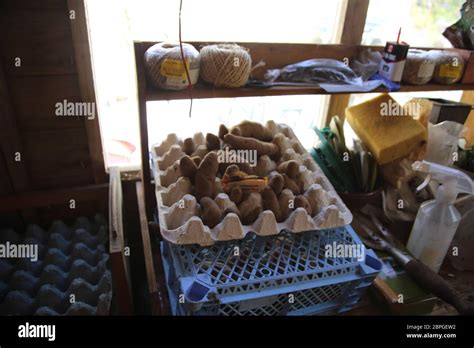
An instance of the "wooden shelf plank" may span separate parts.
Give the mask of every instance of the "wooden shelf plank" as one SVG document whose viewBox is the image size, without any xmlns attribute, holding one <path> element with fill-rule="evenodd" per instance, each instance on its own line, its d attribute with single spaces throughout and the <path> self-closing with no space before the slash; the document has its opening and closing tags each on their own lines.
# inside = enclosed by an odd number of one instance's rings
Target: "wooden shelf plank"
<svg viewBox="0 0 474 348">
<path fill-rule="evenodd" d="M 299 95 L 316 95 L 339 94 L 352 94 L 350 93 L 329 93 L 320 88 L 314 87 L 283 87 L 261 88 L 239 88 L 235 89 L 217 88 L 213 88 L 198 82 L 191 91 L 187 90 L 179 91 L 167 91 L 155 89 L 147 89 L 145 96 L 146 101 L 178 100 L 181 99 L 189 99 L 191 94 L 193 99 L 214 98 L 254 97 L 259 96 Z M 441 91 L 466 90 L 474 90 L 474 84 L 456 84 L 450 85 L 429 84 L 421 86 L 405 85 L 397 92 L 418 92 Z M 370 92 L 355 92 L 358 93 L 379 93 L 388 92 L 383 87 Z"/>
</svg>

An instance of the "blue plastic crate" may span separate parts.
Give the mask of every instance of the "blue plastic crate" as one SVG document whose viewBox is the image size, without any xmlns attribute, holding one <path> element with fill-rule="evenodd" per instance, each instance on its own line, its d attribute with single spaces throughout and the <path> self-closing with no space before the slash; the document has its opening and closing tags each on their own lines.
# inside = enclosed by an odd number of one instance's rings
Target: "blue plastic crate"
<svg viewBox="0 0 474 348">
<path fill-rule="evenodd" d="M 299 233 L 284 231 L 278 235 L 263 237 L 252 234 L 241 240 L 217 243 L 206 248 L 195 245 L 174 245 L 162 241 L 162 252 L 170 299 L 174 314 L 183 315 L 307 315 L 331 311 L 341 312 L 352 307 L 377 275 L 382 264 L 371 250 L 366 250 L 365 260 L 358 260 L 354 257 L 325 258 L 325 247 L 334 243 L 341 245 L 363 245 L 350 225 L 343 228 Z"/>
</svg>

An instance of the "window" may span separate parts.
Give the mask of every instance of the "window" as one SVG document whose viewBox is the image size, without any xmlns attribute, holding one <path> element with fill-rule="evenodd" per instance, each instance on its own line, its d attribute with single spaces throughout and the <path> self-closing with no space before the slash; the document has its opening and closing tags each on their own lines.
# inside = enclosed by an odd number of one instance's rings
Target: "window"
<svg viewBox="0 0 474 348">
<path fill-rule="evenodd" d="M 140 164 L 139 145 L 138 116 L 133 45 L 133 40 L 150 41 L 177 41 L 179 0 L 158 1 L 148 0 L 87 0 L 87 5 L 98 106 L 107 164 Z M 309 0 L 267 0 L 263 1 L 245 0 L 235 1 L 203 0 L 198 1 L 184 0 L 182 18 L 183 41 L 270 42 L 321 43 L 326 44 L 338 42 L 343 1 Z M 311 146 L 311 126 L 320 125 L 327 109 L 328 96 L 288 96 L 278 97 L 194 100 L 192 120 L 188 120 L 189 100 L 151 102 L 147 104 L 150 144 L 161 141 L 168 132 L 177 132 L 185 136 L 193 134 L 197 130 L 216 132 L 220 123 L 231 125 L 244 119 L 263 121 L 270 119 L 287 123 L 292 126 L 305 145 Z M 174 122 L 168 122 L 171 115 Z"/>
<path fill-rule="evenodd" d="M 452 46 L 442 33 L 445 29 L 459 19 L 461 6 L 466 1 L 462 0 L 399 0 L 395 1 L 371 0 L 369 6 L 363 37 L 362 44 L 384 46 L 387 41 L 396 41 L 397 36 L 400 26 L 402 30 L 401 40 L 406 41 L 411 47 L 435 47 L 440 48 Z"/>
<path fill-rule="evenodd" d="M 138 118 L 138 107 L 136 93 L 135 59 L 132 44 L 134 40 L 151 41 L 176 41 L 178 37 L 178 18 L 179 0 L 158 1 L 154 0 L 86 0 L 90 31 L 96 92 L 107 165 L 140 165 Z M 223 1 L 217 0 L 183 0 L 182 27 L 183 41 L 224 42 L 281 42 L 330 44 L 339 42 L 342 26 L 342 13 L 347 0 L 258 0 Z M 311 146 L 314 137 L 311 126 L 323 126 L 329 100 L 329 96 L 288 96 L 274 97 L 195 100 L 192 119 L 188 118 L 189 100 L 148 102 L 149 144 L 160 142 L 168 132 L 175 132 L 187 137 L 197 130 L 216 132 L 220 123 L 231 125 L 245 119 L 260 121 L 271 119 L 290 124 L 305 146 Z M 443 30 L 458 19 L 460 7 L 464 0 L 403 0 L 393 1 L 371 0 L 365 27 L 362 43 L 370 45 L 384 45 L 386 41 L 396 39 L 399 27 L 402 26 L 402 40 L 406 40 L 412 46 L 435 47 L 449 47 L 449 43 L 442 35 Z M 436 92 L 436 97 L 459 99 L 460 92 Z M 372 95 L 352 95 L 351 103 L 358 102 Z M 403 98 L 402 94 L 395 94 L 396 98 Z"/>
<path fill-rule="evenodd" d="M 319 99 L 309 95 L 304 96 L 281 96 L 241 98 L 233 98 L 199 99 L 193 101 L 193 108 L 192 117 L 189 119 L 189 101 L 149 102 L 147 106 L 149 137 L 149 144 L 158 143 L 170 133 L 177 133 L 183 137 L 190 137 L 198 130 L 204 133 L 208 132 L 217 133 L 219 124 L 234 125 L 245 119 L 263 123 L 269 120 L 288 124 L 295 131 L 303 145 L 309 148 L 313 143 L 314 137 L 313 126 L 321 126 L 316 115 L 322 114 Z M 173 122 L 162 122 L 168 115 L 173 115 Z"/>
</svg>

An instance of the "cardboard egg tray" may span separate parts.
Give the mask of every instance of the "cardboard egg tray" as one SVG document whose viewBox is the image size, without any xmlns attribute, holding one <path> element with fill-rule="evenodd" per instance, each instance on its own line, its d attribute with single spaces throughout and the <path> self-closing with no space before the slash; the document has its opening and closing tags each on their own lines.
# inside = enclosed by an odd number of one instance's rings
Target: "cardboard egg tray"
<svg viewBox="0 0 474 348">
<path fill-rule="evenodd" d="M 304 171 L 305 183 L 305 195 L 315 195 L 318 199 L 317 214 L 311 217 L 304 208 L 295 208 L 285 221 L 278 223 L 272 211 L 268 210 L 262 212 L 254 223 L 250 225 L 243 225 L 237 215 L 229 212 L 213 229 L 205 225 L 200 217 L 200 206 L 195 197 L 191 194 L 192 185 L 189 179 L 180 175 L 179 161 L 185 154 L 182 149 L 182 140 L 175 134 L 169 134 L 165 140 L 160 144 L 153 145 L 151 150 L 155 182 L 160 230 L 164 239 L 175 244 L 198 244 L 202 246 L 207 246 L 219 241 L 235 240 L 244 238 L 248 232 L 252 232 L 262 236 L 278 234 L 281 230 L 288 230 L 295 233 L 311 230 L 321 230 L 340 227 L 352 223 L 352 214 L 339 197 L 330 182 L 296 137 L 290 127 L 284 124 L 278 124 L 270 121 L 265 125 L 272 131 L 274 135 L 280 132 L 285 135 L 283 160 L 296 160 L 300 165 L 300 172 Z M 221 192 L 216 196 L 215 201 L 222 210 L 233 204 L 226 193 Z M 193 138 L 196 148 L 195 154 L 205 150 L 205 136 L 201 133 L 196 133 Z M 219 178 L 216 178 L 216 188 L 221 187 Z"/>
</svg>

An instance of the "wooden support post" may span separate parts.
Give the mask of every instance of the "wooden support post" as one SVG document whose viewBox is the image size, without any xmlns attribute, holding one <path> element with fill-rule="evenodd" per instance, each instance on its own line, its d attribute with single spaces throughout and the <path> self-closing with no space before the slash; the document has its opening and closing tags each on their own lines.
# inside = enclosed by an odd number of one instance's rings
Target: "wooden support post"
<svg viewBox="0 0 474 348">
<path fill-rule="evenodd" d="M 474 105 L 474 91 L 464 91 L 461 97 L 461 102 L 469 104 Z"/>
<path fill-rule="evenodd" d="M 342 31 L 340 42 L 342 44 L 349 44 L 360 45 L 362 40 L 369 4 L 369 0 L 349 0 L 346 9 L 344 17 L 344 23 Z"/>
<path fill-rule="evenodd" d="M 161 260 L 161 256 L 159 250 L 154 249 L 153 241 L 150 234 L 149 224 L 145 209 L 145 199 L 143 186 L 143 182 L 136 182 L 136 189 L 139 211 L 140 224 L 141 228 L 145 263 L 148 285 L 148 289 L 150 297 L 151 312 L 155 315 L 165 315 L 169 314 L 169 305 L 166 291 L 166 287 Z"/>
<path fill-rule="evenodd" d="M 90 40 L 87 19 L 86 5 L 84 0 L 68 0 L 68 5 L 74 50 L 80 89 L 82 100 L 85 102 L 94 103 L 96 111 L 96 117 L 92 120 L 85 120 L 85 126 L 88 139 L 90 158 L 91 158 L 93 175 L 95 183 L 103 183 L 107 182 L 107 175 L 105 169 L 103 148 L 99 122 L 97 114 L 98 114 L 92 65 L 92 58 L 90 46 Z M 74 11 L 72 17 L 71 11 Z"/>
<path fill-rule="evenodd" d="M 148 289 L 150 293 L 154 293 L 158 291 L 157 284 L 153 262 L 153 255 L 149 229 L 148 224 L 148 219 L 145 212 L 145 208 L 143 186 L 142 182 L 136 182 L 136 189 L 139 212 L 140 223 L 142 235 L 144 254 L 146 271 L 148 282 Z"/>
<path fill-rule="evenodd" d="M 369 0 L 348 0 L 343 18 L 344 22 L 340 41 L 341 44 L 349 44 L 360 45 L 362 38 L 369 4 Z M 344 119 L 345 115 L 345 109 L 348 105 L 350 94 L 342 94 L 338 95 L 332 95 L 330 98 L 328 110 L 326 117 L 326 125 L 329 123 L 332 116 L 337 115 Z M 346 57 L 350 59 L 351 57 Z"/>
<path fill-rule="evenodd" d="M 468 130 L 464 136 L 465 139 L 467 140 L 466 147 L 470 147 L 474 146 L 474 110 L 471 110 L 465 123 L 465 124 L 468 129 Z M 474 105 L 474 92 L 472 91 L 464 91 L 461 98 L 461 102 L 463 102 L 469 104 Z"/>
<path fill-rule="evenodd" d="M 117 167 L 110 167 L 110 173 L 109 196 L 109 240 L 110 244 L 109 248 L 113 277 L 113 282 L 114 294 L 117 300 L 118 310 L 117 314 L 124 315 L 130 315 L 133 313 L 132 296 L 132 290 L 129 261 L 129 254 L 127 254 L 125 241 L 122 211 L 123 207 L 122 186 L 120 174 L 120 169 Z"/>
<path fill-rule="evenodd" d="M 148 132 L 146 106 L 146 80 L 143 61 L 144 51 L 142 44 L 139 41 L 134 44 L 136 66 L 137 82 L 137 95 L 139 111 L 140 146 L 142 166 L 141 176 L 144 192 L 144 208 L 148 221 L 152 221 L 153 211 L 153 202 L 155 199 L 153 196 L 154 189 L 151 183 L 151 178 L 149 162 L 149 151 Z"/>
</svg>

